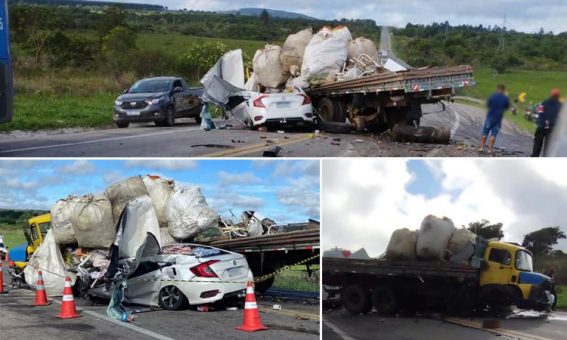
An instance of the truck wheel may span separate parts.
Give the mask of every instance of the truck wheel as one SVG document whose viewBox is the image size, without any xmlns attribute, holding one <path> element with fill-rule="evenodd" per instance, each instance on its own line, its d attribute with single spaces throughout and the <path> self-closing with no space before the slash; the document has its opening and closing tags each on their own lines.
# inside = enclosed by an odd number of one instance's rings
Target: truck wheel
<svg viewBox="0 0 567 340">
<path fill-rule="evenodd" d="M 259 283 L 255 283 L 255 291 L 263 294 L 264 293 L 272 286 L 275 279 L 275 277 L 271 277 L 271 278 L 265 281 L 263 281 Z"/>
<path fill-rule="evenodd" d="M 386 287 L 376 287 L 374 290 L 372 299 L 373 305 L 377 312 L 382 315 L 390 315 L 395 314 L 398 310 L 398 300 L 394 292 L 390 289 Z"/>
<path fill-rule="evenodd" d="M 318 108 L 321 118 L 326 121 L 331 122 L 331 121 L 338 122 L 345 122 L 346 118 L 344 106 L 340 101 L 336 99 L 334 100 L 328 97 L 325 97 L 320 100 L 318 104 Z"/>
<path fill-rule="evenodd" d="M 117 127 L 120 128 L 127 128 L 129 126 L 129 122 L 127 121 L 117 121 L 116 124 Z"/>
<path fill-rule="evenodd" d="M 184 294 L 175 286 L 166 286 L 160 290 L 159 295 L 159 305 L 163 308 L 167 310 L 179 310 L 187 305 L 188 301 Z"/>
<path fill-rule="evenodd" d="M 324 132 L 333 133 L 346 134 L 350 134 L 352 128 L 351 124 L 346 123 L 332 122 L 328 121 L 320 120 L 318 124 L 319 129 Z"/>
<path fill-rule="evenodd" d="M 346 310 L 354 314 L 365 314 L 370 311 L 372 307 L 368 291 L 356 284 L 351 284 L 344 289 L 341 294 L 342 300 Z"/>
<path fill-rule="evenodd" d="M 169 106 L 167 109 L 165 123 L 166 126 L 173 127 L 175 124 L 175 110 L 173 106 Z"/>
</svg>

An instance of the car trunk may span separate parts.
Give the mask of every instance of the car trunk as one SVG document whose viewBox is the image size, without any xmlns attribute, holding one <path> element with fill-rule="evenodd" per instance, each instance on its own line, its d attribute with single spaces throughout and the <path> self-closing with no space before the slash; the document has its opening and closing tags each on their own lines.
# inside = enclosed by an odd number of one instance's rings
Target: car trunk
<svg viewBox="0 0 567 340">
<path fill-rule="evenodd" d="M 261 101 L 265 106 L 267 111 L 276 116 L 279 114 L 283 114 L 300 109 L 302 105 L 305 98 L 300 95 L 291 93 L 287 94 L 272 94 L 266 95 L 259 97 Z"/>
<path fill-rule="evenodd" d="M 210 257 L 211 258 L 200 259 L 200 261 L 204 262 L 212 260 L 218 260 L 220 261 L 215 263 L 209 266 L 217 275 L 221 280 L 226 281 L 242 281 L 248 277 L 248 265 L 246 259 L 242 256 L 235 258 L 235 254 L 229 253 L 223 255 L 218 255 Z"/>
</svg>

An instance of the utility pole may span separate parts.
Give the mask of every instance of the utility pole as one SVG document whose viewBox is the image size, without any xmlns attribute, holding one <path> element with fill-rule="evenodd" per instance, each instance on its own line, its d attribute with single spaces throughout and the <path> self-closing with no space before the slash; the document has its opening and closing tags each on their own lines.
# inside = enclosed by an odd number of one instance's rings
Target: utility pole
<svg viewBox="0 0 567 340">
<path fill-rule="evenodd" d="M 501 29 L 500 27 L 500 31 L 499 44 L 497 50 L 500 54 L 501 53 L 504 51 L 505 47 L 506 27 L 506 22 L 507 24 L 506 17 L 505 15 L 503 18 L 503 23 Z"/>
</svg>

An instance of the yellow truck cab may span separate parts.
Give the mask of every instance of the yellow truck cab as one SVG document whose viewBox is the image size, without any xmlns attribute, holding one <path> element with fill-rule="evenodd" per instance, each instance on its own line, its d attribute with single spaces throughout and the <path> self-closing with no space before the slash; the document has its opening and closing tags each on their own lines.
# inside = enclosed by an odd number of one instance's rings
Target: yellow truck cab
<svg viewBox="0 0 567 340">
<path fill-rule="evenodd" d="M 489 300 L 506 303 L 513 303 L 519 306 L 528 308 L 541 309 L 551 305 L 554 299 L 551 278 L 539 273 L 533 272 L 532 252 L 517 244 L 494 241 L 488 241 L 486 248 L 483 254 L 479 280 L 482 295 Z"/>
<path fill-rule="evenodd" d="M 28 260 L 42 243 L 47 232 L 51 227 L 51 214 L 44 214 L 29 219 L 27 225 L 23 226 L 23 231 L 27 241 L 27 244 L 19 245 L 13 248 L 10 253 L 12 259 L 19 268 L 24 268 Z"/>
</svg>

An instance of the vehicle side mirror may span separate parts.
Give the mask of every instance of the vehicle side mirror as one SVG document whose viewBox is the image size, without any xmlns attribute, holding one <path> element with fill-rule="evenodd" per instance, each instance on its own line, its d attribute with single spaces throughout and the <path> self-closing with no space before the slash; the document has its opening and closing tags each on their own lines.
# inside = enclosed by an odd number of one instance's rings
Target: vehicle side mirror
<svg viewBox="0 0 567 340">
<path fill-rule="evenodd" d="M 179 93 L 184 91 L 185 90 L 181 87 L 176 87 L 173 89 L 173 93 Z"/>
<path fill-rule="evenodd" d="M 122 93 L 124 94 L 128 93 L 129 89 L 124 89 Z"/>
</svg>

